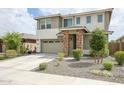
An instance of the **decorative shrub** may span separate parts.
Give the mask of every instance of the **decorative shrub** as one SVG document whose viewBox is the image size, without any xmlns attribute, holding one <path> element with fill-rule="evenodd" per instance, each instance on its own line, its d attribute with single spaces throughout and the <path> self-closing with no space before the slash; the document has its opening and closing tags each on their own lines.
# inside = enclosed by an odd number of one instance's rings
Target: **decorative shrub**
<svg viewBox="0 0 124 93">
<path fill-rule="evenodd" d="M 112 73 L 106 70 L 102 71 L 102 76 L 108 77 L 112 77 L 114 75 Z"/>
<path fill-rule="evenodd" d="M 94 70 L 96 69 L 90 71 L 90 73 L 91 73 L 98 76 L 99 76 L 112 77 L 114 75 L 112 73 L 106 70 L 103 71 L 99 70 Z"/>
<path fill-rule="evenodd" d="M 119 65 L 123 65 L 124 63 L 124 52 L 122 51 L 117 51 L 114 55 L 115 58 L 118 64 Z"/>
<path fill-rule="evenodd" d="M 5 55 L 0 55 L 0 60 L 3 60 L 7 57 Z"/>
<path fill-rule="evenodd" d="M 105 70 L 109 70 L 110 71 L 112 69 L 113 65 L 114 64 L 110 61 L 105 61 L 103 64 Z"/>
<path fill-rule="evenodd" d="M 20 46 L 20 52 L 21 54 L 25 54 L 26 52 L 26 48 L 22 46 L 21 48 Z"/>
<path fill-rule="evenodd" d="M 47 68 L 48 64 L 46 63 L 40 63 L 39 66 L 39 70 L 45 70 Z"/>
<path fill-rule="evenodd" d="M 74 50 L 73 51 L 73 57 L 77 60 L 79 61 L 81 57 L 82 53 L 82 50 L 80 49 L 76 49 Z"/>
<path fill-rule="evenodd" d="M 55 60 L 56 66 L 59 66 L 61 61 L 57 60 Z"/>
<path fill-rule="evenodd" d="M 109 49 L 105 49 L 104 53 L 104 57 L 110 56 L 109 55 Z"/>
<path fill-rule="evenodd" d="M 92 74 L 100 76 L 101 72 L 100 70 L 94 70 L 96 69 L 90 71 L 91 74 L 92 72 Z"/>
<path fill-rule="evenodd" d="M 16 57 L 17 55 L 17 54 L 16 50 L 7 50 L 6 53 L 7 57 Z"/>
<path fill-rule="evenodd" d="M 109 56 L 109 49 L 107 48 L 106 47 L 104 51 L 100 51 L 100 56 L 102 53 L 103 57 L 105 57 Z M 94 56 L 93 52 L 94 54 L 94 52 L 91 48 L 90 51 L 90 56 Z"/>
<path fill-rule="evenodd" d="M 64 58 L 64 53 L 58 53 L 57 59 L 60 61 L 62 61 Z"/>
</svg>

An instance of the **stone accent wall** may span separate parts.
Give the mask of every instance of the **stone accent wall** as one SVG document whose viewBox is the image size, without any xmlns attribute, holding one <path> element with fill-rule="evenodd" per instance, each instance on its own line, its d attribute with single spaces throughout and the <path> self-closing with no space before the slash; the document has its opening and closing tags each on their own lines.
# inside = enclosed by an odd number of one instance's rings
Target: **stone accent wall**
<svg viewBox="0 0 124 93">
<path fill-rule="evenodd" d="M 64 49 L 63 50 L 65 54 L 65 56 L 68 56 L 69 54 L 69 31 L 64 31 L 63 34 L 64 34 L 63 39 L 63 43 Z"/>
<path fill-rule="evenodd" d="M 81 30 L 77 30 L 76 35 L 76 48 L 83 49 L 83 31 Z"/>
<path fill-rule="evenodd" d="M 63 50 L 65 54 L 65 56 L 68 56 L 69 54 L 69 31 L 63 31 L 63 35 L 64 33 L 63 38 L 63 43 L 64 49 Z M 81 30 L 77 30 L 76 33 L 76 48 L 83 49 L 83 31 Z"/>
</svg>

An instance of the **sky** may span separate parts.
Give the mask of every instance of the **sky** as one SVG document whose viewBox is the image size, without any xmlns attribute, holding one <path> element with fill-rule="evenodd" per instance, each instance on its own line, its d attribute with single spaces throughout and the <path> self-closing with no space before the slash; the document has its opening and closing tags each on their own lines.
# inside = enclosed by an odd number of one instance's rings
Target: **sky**
<svg viewBox="0 0 124 93">
<path fill-rule="evenodd" d="M 1 36 L 5 34 L 3 33 L 15 31 L 16 32 L 25 33 L 36 34 L 36 20 L 35 22 L 34 17 L 38 16 L 42 16 L 47 15 L 60 13 L 63 14 L 69 14 L 73 13 L 84 12 L 89 11 L 96 10 L 99 8 L 1 8 L 0 11 L 0 34 Z M 111 40 L 115 40 L 124 35 L 124 9 L 122 8 L 115 8 L 113 11 L 113 12 L 110 25 L 109 29 L 110 31 L 114 31 L 114 33 L 113 34 L 109 36 L 109 41 Z"/>
</svg>

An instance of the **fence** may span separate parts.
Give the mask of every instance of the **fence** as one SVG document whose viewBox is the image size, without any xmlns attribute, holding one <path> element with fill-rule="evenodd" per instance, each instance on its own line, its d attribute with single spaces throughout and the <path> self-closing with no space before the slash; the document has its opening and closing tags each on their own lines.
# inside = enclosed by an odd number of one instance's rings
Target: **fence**
<svg viewBox="0 0 124 93">
<path fill-rule="evenodd" d="M 124 51 L 124 42 L 120 44 L 121 43 L 115 42 L 117 43 L 109 43 L 109 54 L 112 55 L 117 51 L 121 50 Z"/>
</svg>

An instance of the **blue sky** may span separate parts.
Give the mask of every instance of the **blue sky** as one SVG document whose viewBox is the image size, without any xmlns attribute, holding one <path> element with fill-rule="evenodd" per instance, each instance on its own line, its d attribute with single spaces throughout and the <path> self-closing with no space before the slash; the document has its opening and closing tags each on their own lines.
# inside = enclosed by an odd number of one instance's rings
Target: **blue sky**
<svg viewBox="0 0 124 93">
<path fill-rule="evenodd" d="M 28 13 L 29 13 L 34 16 L 36 16 L 45 15 L 37 8 L 28 8 Z"/>
<path fill-rule="evenodd" d="M 90 11 L 98 9 L 99 8 L 1 8 L 0 11 L 0 35 L 2 35 L 6 32 L 10 32 L 14 31 L 22 33 L 25 33 L 36 34 L 36 20 L 35 22 L 34 17 L 38 16 L 54 14 L 58 13 L 65 14 L 75 13 L 79 12 L 83 12 Z M 112 20 L 111 21 L 109 30 L 115 31 L 114 32 L 113 34 L 109 36 L 109 41 L 112 40 L 118 39 L 120 37 L 124 35 L 124 30 L 123 32 L 124 26 L 124 9 L 122 8 L 116 8 L 118 9 L 114 9 L 112 16 Z"/>
</svg>

